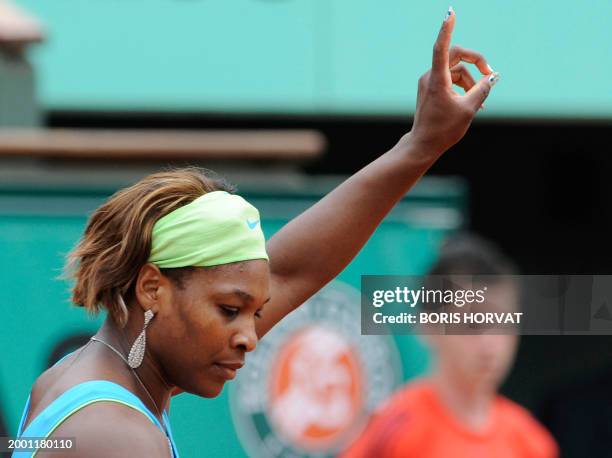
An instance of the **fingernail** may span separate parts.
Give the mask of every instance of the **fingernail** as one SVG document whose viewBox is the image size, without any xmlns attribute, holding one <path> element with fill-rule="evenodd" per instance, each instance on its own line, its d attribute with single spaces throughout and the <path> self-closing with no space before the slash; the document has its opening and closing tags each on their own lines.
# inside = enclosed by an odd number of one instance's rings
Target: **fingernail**
<svg viewBox="0 0 612 458">
<path fill-rule="evenodd" d="M 490 86 L 494 86 L 499 80 L 500 78 L 500 74 L 496 72 L 496 73 L 491 74 L 488 79 Z"/>
<path fill-rule="evenodd" d="M 448 10 L 445 15 L 444 20 L 445 23 L 452 15 L 454 11 L 452 7 L 453 6 L 449 6 Z"/>
<path fill-rule="evenodd" d="M 493 73 L 494 73 L 494 71 L 491 66 L 487 64 L 487 67 L 490 74 Z"/>
</svg>

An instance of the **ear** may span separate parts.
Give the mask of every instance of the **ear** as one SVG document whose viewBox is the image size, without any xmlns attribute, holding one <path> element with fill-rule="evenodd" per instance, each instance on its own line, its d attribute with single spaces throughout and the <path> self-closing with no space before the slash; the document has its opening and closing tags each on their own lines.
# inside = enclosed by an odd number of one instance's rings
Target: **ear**
<svg viewBox="0 0 612 458">
<path fill-rule="evenodd" d="M 138 304 L 145 310 L 151 309 L 154 313 L 158 312 L 159 304 L 159 297 L 165 287 L 167 287 L 167 280 L 161 273 L 159 269 L 155 264 L 147 263 L 141 267 L 135 285 L 135 294 Z"/>
</svg>

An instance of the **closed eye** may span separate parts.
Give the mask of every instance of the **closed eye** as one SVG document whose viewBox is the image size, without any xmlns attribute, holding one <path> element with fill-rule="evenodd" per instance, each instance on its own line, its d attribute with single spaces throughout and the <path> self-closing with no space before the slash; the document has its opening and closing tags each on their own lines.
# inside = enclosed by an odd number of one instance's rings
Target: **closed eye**
<svg viewBox="0 0 612 458">
<path fill-rule="evenodd" d="M 227 305 L 222 304 L 221 306 L 220 304 L 220 310 L 221 308 L 223 314 L 229 318 L 234 318 L 239 314 L 239 310 L 238 308 Z"/>
</svg>

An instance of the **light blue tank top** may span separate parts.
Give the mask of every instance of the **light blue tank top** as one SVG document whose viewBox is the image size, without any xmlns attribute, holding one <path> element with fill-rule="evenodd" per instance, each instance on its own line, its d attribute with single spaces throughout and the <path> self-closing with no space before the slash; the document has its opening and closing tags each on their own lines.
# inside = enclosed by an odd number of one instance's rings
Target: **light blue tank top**
<svg viewBox="0 0 612 458">
<path fill-rule="evenodd" d="M 96 402 L 115 402 L 137 410 L 145 415 L 168 437 L 172 450 L 172 457 L 178 458 L 178 453 L 173 439 L 168 417 L 166 411 L 163 412 L 163 427 L 153 414 L 138 397 L 125 388 L 113 382 L 102 380 L 95 380 L 78 384 L 66 391 L 53 401 L 29 423 L 24 432 L 23 427 L 27 417 L 30 405 L 30 397 L 28 397 L 18 430 L 17 437 L 47 437 L 69 417 L 86 406 Z M 33 458 L 37 452 L 14 452 L 11 458 Z"/>
</svg>

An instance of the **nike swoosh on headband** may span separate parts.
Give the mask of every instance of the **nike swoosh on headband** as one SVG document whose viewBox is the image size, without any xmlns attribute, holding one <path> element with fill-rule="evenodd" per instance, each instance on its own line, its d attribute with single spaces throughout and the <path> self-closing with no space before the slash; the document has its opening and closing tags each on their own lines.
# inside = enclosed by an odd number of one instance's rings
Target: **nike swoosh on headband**
<svg viewBox="0 0 612 458">
<path fill-rule="evenodd" d="M 254 220 L 252 223 L 250 220 L 246 220 L 247 224 L 250 229 L 255 229 L 255 228 L 259 222 L 259 220 Z"/>
</svg>

